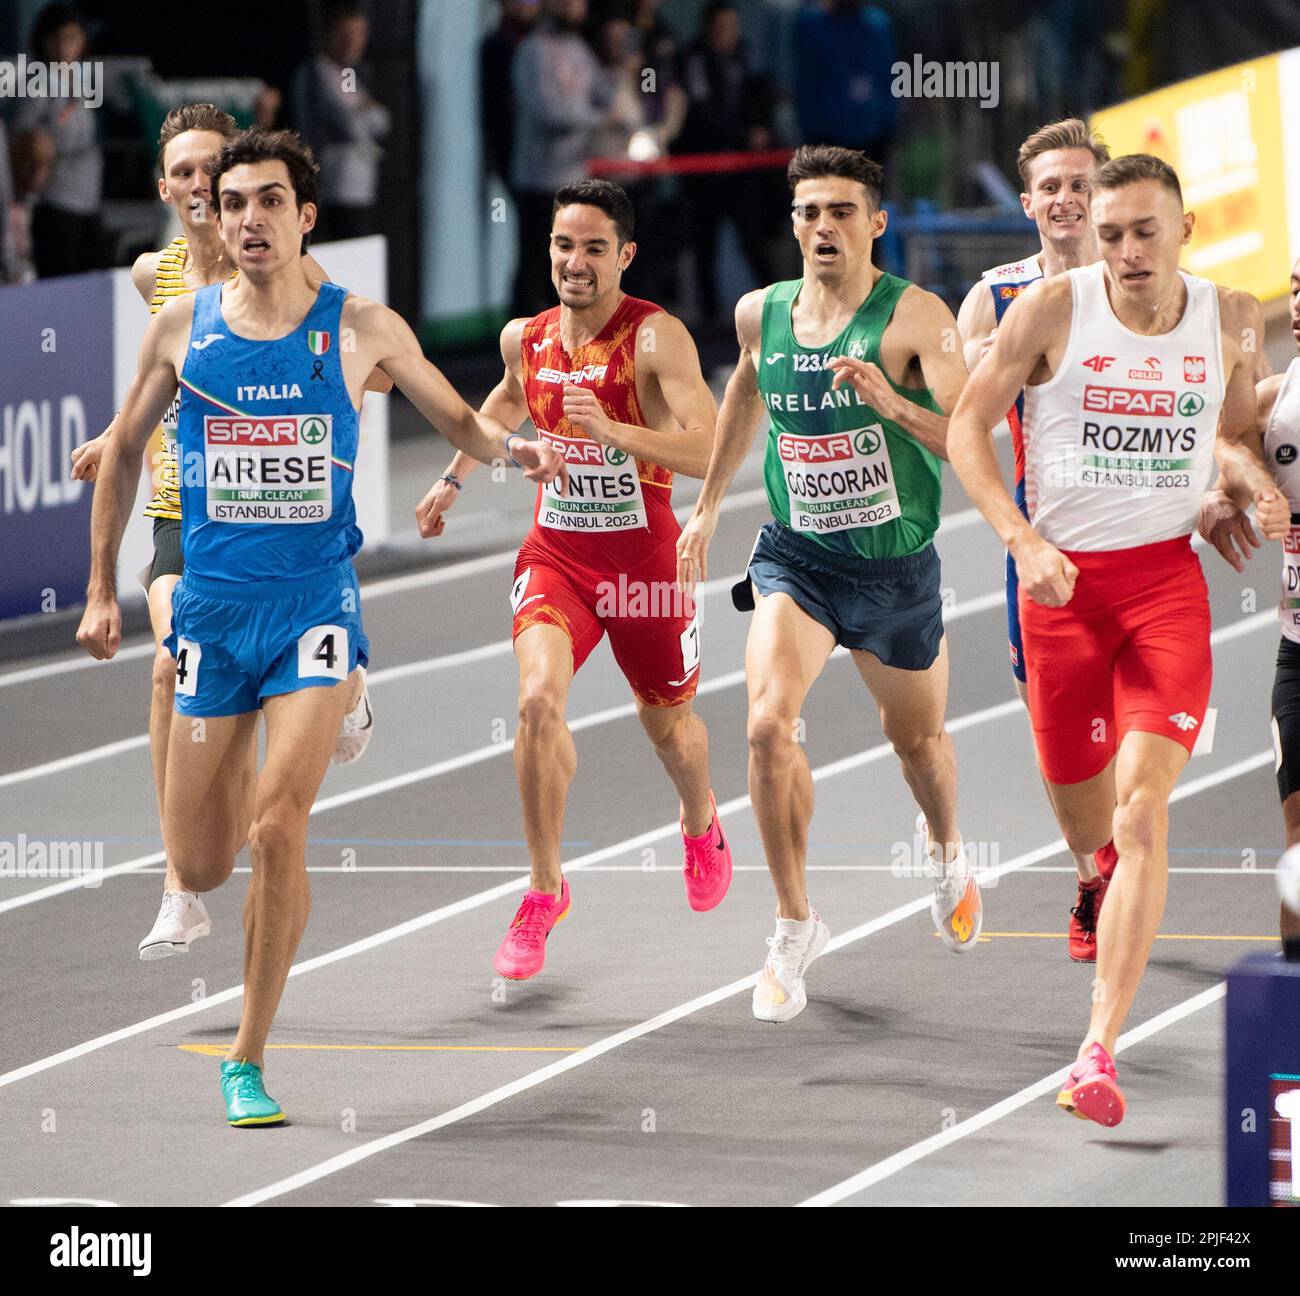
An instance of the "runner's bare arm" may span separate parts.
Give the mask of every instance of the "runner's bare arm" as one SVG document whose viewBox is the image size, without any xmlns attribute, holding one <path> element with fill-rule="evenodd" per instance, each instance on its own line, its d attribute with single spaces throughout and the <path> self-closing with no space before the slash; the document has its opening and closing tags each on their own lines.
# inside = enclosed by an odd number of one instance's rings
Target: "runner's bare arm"
<svg viewBox="0 0 1300 1296">
<path fill-rule="evenodd" d="M 519 363 L 520 348 L 525 318 L 518 318 L 507 323 L 501 334 L 499 343 L 504 365 L 503 377 L 480 407 L 480 413 L 496 420 L 511 430 L 518 430 L 528 417 L 526 397 L 515 370 Z M 443 477 L 436 481 L 416 507 L 417 527 L 424 538 L 440 536 L 445 528 L 445 514 L 453 505 L 460 492 L 456 486 L 444 478 L 448 474 L 455 476 L 462 484 L 479 465 L 479 460 L 458 449 Z"/>
<path fill-rule="evenodd" d="M 363 342 L 359 350 L 387 373 L 396 386 L 440 433 L 459 449 L 486 463 L 508 458 L 520 466 L 529 479 L 549 482 L 558 476 L 567 487 L 567 471 L 562 456 L 552 447 L 540 441 L 509 440 L 517 434 L 494 419 L 474 411 L 423 353 L 412 329 L 401 317 L 387 307 L 366 299 L 350 298 L 344 307 Z"/>
<path fill-rule="evenodd" d="M 1043 358 L 1047 339 L 1062 329 L 1069 329 L 1071 297 L 1068 277 L 1061 276 L 1060 282 L 1050 281 L 1041 292 L 1017 298 L 1004 317 L 992 349 L 972 373 L 949 420 L 948 437 L 949 458 L 966 491 L 1007 547 L 1031 529 L 1007 489 L 997 462 L 992 433 Z"/>
<path fill-rule="evenodd" d="M 120 643 L 121 625 L 116 596 L 116 565 L 122 537 L 128 522 L 147 442 L 177 391 L 176 354 L 188 337 L 193 300 L 184 299 L 171 304 L 152 319 L 143 340 L 137 372 L 115 421 L 117 429 L 106 446 L 93 499 L 91 523 L 91 570 L 87 590 L 87 606 L 76 638 L 91 655 L 100 659 L 112 657 Z"/>
<path fill-rule="evenodd" d="M 1244 292 L 1222 289 L 1220 306 L 1223 334 L 1228 343 L 1225 363 L 1230 364 L 1215 445 L 1216 457 L 1229 494 L 1236 500 L 1249 497 L 1255 504 L 1257 522 L 1268 540 L 1283 539 L 1290 526 L 1290 508 L 1264 462 L 1261 428 L 1257 414 L 1257 398 L 1253 379 L 1256 359 L 1254 342 L 1264 337 L 1262 308 L 1256 298 Z M 1248 338 L 1253 345 L 1248 351 L 1242 342 Z"/>
<path fill-rule="evenodd" d="M 708 469 L 716 418 L 716 405 L 701 372 L 694 341 L 680 320 L 663 312 L 641 323 L 636 344 L 636 364 L 645 367 L 645 375 L 658 383 L 669 410 L 679 427 L 671 431 L 617 422 L 609 418 L 594 392 L 577 384 L 564 386 L 564 417 L 595 439 L 677 473 L 702 478 Z"/>
<path fill-rule="evenodd" d="M 991 294 L 987 283 L 982 279 L 972 285 L 961 305 L 957 317 L 957 326 L 962 342 L 963 355 L 968 369 L 972 371 L 983 353 L 985 343 L 996 328 L 996 318 Z"/>
<path fill-rule="evenodd" d="M 308 251 L 302 254 L 302 266 L 308 278 L 314 282 L 331 282 L 328 273 Z M 391 391 L 394 382 L 381 370 L 377 368 L 372 370 L 365 383 L 364 390 L 383 394 Z"/>
<path fill-rule="evenodd" d="M 71 451 L 71 477 L 75 480 L 96 481 L 106 443 L 116 427 L 116 415 L 101 434 L 82 443 Z M 155 288 L 157 267 L 161 253 L 154 251 L 140 254 L 133 264 L 131 271 L 132 284 L 147 305 L 151 302 Z"/>
<path fill-rule="evenodd" d="M 765 412 L 758 384 L 757 365 L 761 342 L 762 311 L 766 288 L 748 293 L 737 302 L 735 313 L 739 350 L 737 366 L 729 380 L 717 419 L 712 453 L 701 491 L 693 512 L 678 541 L 677 581 L 687 592 L 693 592 L 696 582 L 707 578 L 707 549 L 717 526 L 720 505 L 734 477 L 749 452 Z"/>
<path fill-rule="evenodd" d="M 156 285 L 157 270 L 162 253 L 158 251 L 144 253 L 137 257 L 131 269 L 131 275 L 133 286 L 147 305 L 151 303 Z"/>
<path fill-rule="evenodd" d="M 969 374 L 960 350 L 957 325 L 945 303 L 935 295 L 913 287 L 906 289 L 888 329 L 894 334 L 889 340 L 890 350 L 900 346 L 910 368 L 913 359 L 919 363 L 922 378 L 941 410 L 952 411 Z M 885 418 L 899 425 L 925 448 L 942 458 L 947 458 L 948 415 L 927 410 L 900 394 L 886 373 L 877 364 L 840 355 L 829 362 L 834 375 L 833 388 L 849 381 L 862 399 Z"/>
</svg>

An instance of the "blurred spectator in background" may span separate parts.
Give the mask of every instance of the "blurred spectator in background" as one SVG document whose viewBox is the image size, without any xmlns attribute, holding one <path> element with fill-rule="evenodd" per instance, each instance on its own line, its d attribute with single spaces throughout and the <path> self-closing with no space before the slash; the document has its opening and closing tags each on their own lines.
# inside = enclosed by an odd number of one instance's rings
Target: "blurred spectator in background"
<svg viewBox="0 0 1300 1296">
<path fill-rule="evenodd" d="M 7 134 L 4 122 L 0 119 L 0 283 L 15 283 L 21 281 L 18 240 L 22 226 L 22 210 L 18 204 L 14 181 L 14 170 L 11 163 Z"/>
<path fill-rule="evenodd" d="M 112 263 L 111 241 L 101 219 L 103 159 L 98 140 L 94 111 L 81 99 L 25 98 L 20 101 L 11 123 L 16 137 L 26 136 L 22 145 L 27 187 L 37 195 L 31 218 L 32 256 L 40 278 L 101 269 Z M 48 62 L 79 62 L 85 54 L 88 36 L 78 11 L 69 4 L 57 3 L 46 5 L 36 16 L 29 40 L 30 59 Z"/>
<path fill-rule="evenodd" d="M 592 157 L 650 162 L 666 155 L 686 116 L 686 96 L 677 84 L 671 56 L 676 51 L 676 38 L 661 24 L 643 29 L 633 23 L 634 6 L 629 2 L 615 7 L 596 25 L 593 42 L 613 94 L 609 118 L 592 134 Z M 675 303 L 678 289 L 677 252 L 680 245 L 680 222 L 671 197 L 671 178 L 631 173 L 612 176 L 625 189 L 636 211 L 637 255 L 624 277 L 624 290 L 631 294 Z M 650 66 L 646 48 L 654 50 L 665 63 L 662 69 Z"/>
<path fill-rule="evenodd" d="M 511 71 L 515 100 L 515 132 L 510 167 L 511 184 L 516 203 L 519 241 L 518 259 L 511 310 L 514 316 L 532 316 L 555 304 L 547 256 L 553 195 L 559 187 L 585 177 L 595 133 L 603 125 L 617 120 L 613 87 L 582 33 L 587 16 L 587 0 L 544 0 L 543 15 L 517 50 Z"/>
<path fill-rule="evenodd" d="M 515 102 L 511 71 L 517 49 L 534 25 L 539 11 L 539 0 L 502 0 L 499 25 L 483 39 L 480 48 L 480 99 L 481 121 L 487 166 L 509 187 L 511 157 L 515 125 Z"/>
<path fill-rule="evenodd" d="M 892 66 L 897 59 L 896 44 L 890 18 L 884 10 L 863 0 L 829 0 L 801 12 L 796 19 L 793 36 L 795 102 L 801 142 L 834 144 L 864 151 L 871 159 L 884 166 L 897 128 L 897 103 L 891 92 Z"/>
<path fill-rule="evenodd" d="M 742 33 L 740 8 L 727 0 L 715 0 L 705 9 L 699 33 L 682 57 L 680 79 L 690 104 L 678 145 L 679 154 L 767 150 L 774 146 L 775 90 L 768 75 L 753 70 Z M 715 273 L 717 241 L 722 220 L 731 219 L 757 286 L 774 281 L 768 245 L 784 212 L 781 172 L 751 170 L 688 176 L 685 185 L 700 306 L 704 320 L 717 321 L 721 313 Z"/>
<path fill-rule="evenodd" d="M 318 55 L 299 69 L 293 85 L 293 109 L 299 131 L 321 164 L 319 215 L 313 237 L 318 241 L 358 237 L 375 232 L 374 213 L 382 151 L 379 141 L 387 135 L 391 124 L 390 113 L 369 94 L 358 69 L 368 42 L 368 22 L 361 4 L 343 0 L 326 7 L 322 31 L 322 48 Z"/>
</svg>

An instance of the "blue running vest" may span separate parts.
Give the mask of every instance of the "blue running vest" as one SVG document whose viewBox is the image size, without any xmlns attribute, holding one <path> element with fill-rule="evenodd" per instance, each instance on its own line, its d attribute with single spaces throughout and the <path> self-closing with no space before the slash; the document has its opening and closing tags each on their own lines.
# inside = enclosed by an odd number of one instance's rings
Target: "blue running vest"
<svg viewBox="0 0 1300 1296">
<path fill-rule="evenodd" d="M 310 312 L 296 329 L 278 340 L 252 340 L 233 334 L 220 312 L 224 284 L 211 285 L 195 292 L 192 330 L 181 375 L 177 439 L 182 501 L 182 546 L 186 570 L 209 579 L 248 582 L 305 577 L 333 569 L 360 550 L 362 540 L 351 495 L 360 420 L 346 389 L 340 356 L 339 323 L 347 289 L 323 282 Z"/>
</svg>

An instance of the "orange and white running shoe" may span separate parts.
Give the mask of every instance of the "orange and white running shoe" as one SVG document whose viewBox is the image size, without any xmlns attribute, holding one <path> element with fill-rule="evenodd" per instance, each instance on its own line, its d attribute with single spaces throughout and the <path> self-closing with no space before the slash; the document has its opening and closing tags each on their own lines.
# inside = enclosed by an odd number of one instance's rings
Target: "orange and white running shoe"
<svg viewBox="0 0 1300 1296">
<path fill-rule="evenodd" d="M 1122 1121 L 1126 1108 L 1125 1099 L 1118 1085 L 1115 1065 L 1109 1053 L 1098 1043 L 1093 1043 L 1085 1053 L 1076 1061 L 1056 1099 L 1058 1106 L 1080 1119 L 1091 1120 L 1106 1127 L 1113 1127 Z"/>
<path fill-rule="evenodd" d="M 927 875 L 933 877 L 934 895 L 931 906 L 932 920 L 937 931 L 949 949 L 959 953 L 966 953 L 976 945 L 982 928 L 983 911 L 980 889 L 970 862 L 970 856 L 964 842 L 956 860 L 941 864 L 930 851 L 928 825 L 922 812 L 916 819 L 916 831 Z"/>
<path fill-rule="evenodd" d="M 753 992 L 752 1007 L 755 1019 L 770 1022 L 785 1022 L 797 1016 L 807 1004 L 804 975 L 809 964 L 823 953 L 830 938 L 829 930 L 815 910 L 811 910 L 809 919 L 801 921 L 777 918 L 775 936 L 767 938 L 769 952 Z"/>
</svg>

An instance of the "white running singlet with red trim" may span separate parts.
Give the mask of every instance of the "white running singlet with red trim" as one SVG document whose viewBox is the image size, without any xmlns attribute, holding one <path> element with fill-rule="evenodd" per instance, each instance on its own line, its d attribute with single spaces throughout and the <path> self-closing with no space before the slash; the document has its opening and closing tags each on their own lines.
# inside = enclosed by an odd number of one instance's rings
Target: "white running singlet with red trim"
<svg viewBox="0 0 1300 1296">
<path fill-rule="evenodd" d="M 1024 388 L 1024 427 L 1027 507 L 1034 530 L 1063 551 L 1108 551 L 1156 543 L 1192 533 L 1201 501 L 1215 474 L 1214 445 L 1224 386 L 1218 291 L 1211 281 L 1179 272 L 1187 291 L 1186 307 L 1176 328 L 1164 334 L 1142 335 L 1127 329 L 1115 316 L 1106 294 L 1104 262 L 1069 270 L 1073 305 L 1069 340 L 1059 368 L 1048 382 Z"/>
<path fill-rule="evenodd" d="M 1264 434 L 1264 454 L 1266 463 L 1289 504 L 1292 524 L 1284 541 L 1282 587 L 1278 614 L 1283 636 L 1300 644 L 1300 525 L 1295 524 L 1300 511 L 1300 356 L 1291 361 L 1276 396 Z"/>
</svg>

